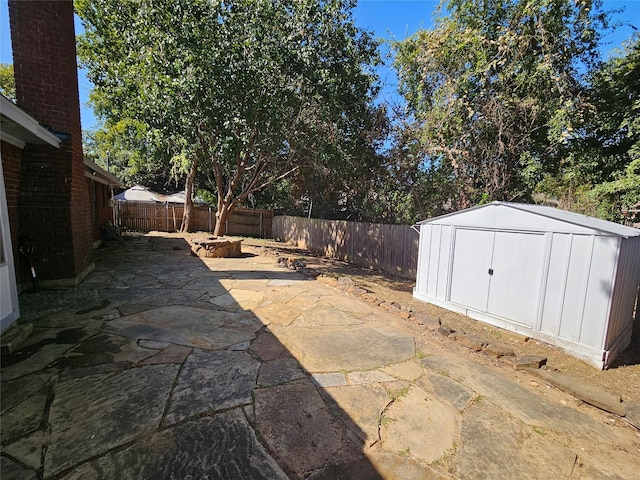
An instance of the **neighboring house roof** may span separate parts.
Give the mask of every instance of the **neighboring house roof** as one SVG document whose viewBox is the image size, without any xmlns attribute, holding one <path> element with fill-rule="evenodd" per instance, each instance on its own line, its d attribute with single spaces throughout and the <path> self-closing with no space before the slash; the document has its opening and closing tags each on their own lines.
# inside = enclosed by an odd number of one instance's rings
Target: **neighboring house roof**
<svg viewBox="0 0 640 480">
<path fill-rule="evenodd" d="M 85 157 L 84 160 L 84 164 L 86 169 L 85 176 L 94 180 L 95 181 L 111 186 L 123 186 L 122 182 L 116 177 L 89 159 Z"/>
<path fill-rule="evenodd" d="M 640 230 L 616 223 L 592 217 L 551 207 L 538 205 L 495 201 L 491 203 L 474 207 L 423 221 L 418 223 L 418 225 L 426 224 L 434 222 L 439 222 L 443 219 L 464 214 L 471 211 L 489 208 L 503 207 L 521 211 L 560 221 L 565 223 L 627 238 L 630 237 L 640 236 Z"/>
<path fill-rule="evenodd" d="M 48 145 L 59 148 L 61 141 L 58 137 L 49 131 L 35 119 L 19 107 L 5 97 L 0 94 L 0 138 L 5 141 L 20 148 L 24 148 L 26 144 L 41 144 Z"/>
<path fill-rule="evenodd" d="M 178 203 L 182 204 L 185 203 L 185 191 L 179 192 L 164 196 L 164 202 L 171 203 Z M 207 204 L 207 202 L 201 199 L 195 198 L 193 201 L 194 204 Z"/>
<path fill-rule="evenodd" d="M 164 200 L 160 198 L 161 196 L 151 191 L 147 188 L 139 185 L 135 185 L 121 193 L 114 196 L 115 201 L 147 202 L 163 202 Z"/>
<path fill-rule="evenodd" d="M 145 187 L 139 185 L 135 185 L 129 189 L 115 196 L 114 199 L 117 201 L 142 202 L 153 202 L 166 203 L 185 204 L 185 192 L 183 191 L 168 195 L 165 195 L 154 192 Z M 194 199 L 193 203 L 198 204 L 207 204 L 206 201 L 199 199 Z"/>
</svg>

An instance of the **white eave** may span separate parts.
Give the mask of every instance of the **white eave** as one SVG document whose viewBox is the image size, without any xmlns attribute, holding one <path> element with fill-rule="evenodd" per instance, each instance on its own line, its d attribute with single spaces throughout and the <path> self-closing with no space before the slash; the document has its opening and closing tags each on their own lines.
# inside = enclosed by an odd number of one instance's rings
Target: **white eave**
<svg viewBox="0 0 640 480">
<path fill-rule="evenodd" d="M 122 182 L 116 177 L 112 174 L 105 170 L 94 162 L 89 159 L 85 157 L 84 159 L 85 171 L 85 176 L 94 180 L 100 183 L 111 186 L 123 186 Z"/>
<path fill-rule="evenodd" d="M 26 144 L 32 144 L 49 145 L 59 149 L 61 140 L 56 136 L 45 128 L 36 120 L 19 107 L 0 94 L 0 138 L 4 141 L 20 148 L 24 148 Z"/>
</svg>

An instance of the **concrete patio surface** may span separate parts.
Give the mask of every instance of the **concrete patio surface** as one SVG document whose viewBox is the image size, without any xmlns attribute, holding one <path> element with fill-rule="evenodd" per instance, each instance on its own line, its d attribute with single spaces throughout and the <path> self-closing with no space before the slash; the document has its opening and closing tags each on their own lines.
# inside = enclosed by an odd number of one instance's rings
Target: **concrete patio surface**
<svg viewBox="0 0 640 480">
<path fill-rule="evenodd" d="M 1 358 L 1 479 L 14 479 L 442 479 L 636 479 L 640 470 L 640 434 L 620 418 L 585 404 L 524 371 L 519 371 L 335 288 L 335 278 L 311 277 L 282 267 L 275 259 L 251 248 L 240 258 L 201 259 L 191 255 L 185 239 L 156 233 L 136 236 L 98 250 L 95 271 L 78 287 L 21 294 L 22 323 L 33 323 L 33 333 L 13 354 Z"/>
</svg>

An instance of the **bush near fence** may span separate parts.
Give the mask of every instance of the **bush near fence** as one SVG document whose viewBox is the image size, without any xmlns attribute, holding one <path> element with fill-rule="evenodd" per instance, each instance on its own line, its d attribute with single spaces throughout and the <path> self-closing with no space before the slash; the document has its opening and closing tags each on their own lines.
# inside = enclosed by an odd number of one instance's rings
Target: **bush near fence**
<svg viewBox="0 0 640 480">
<path fill-rule="evenodd" d="M 292 242 L 302 248 L 331 257 L 371 269 L 381 269 L 388 273 L 402 278 L 415 279 L 418 254 L 419 235 L 412 227 L 403 225 L 391 225 L 341 221 L 334 221 L 287 216 L 278 216 L 273 218 L 273 238 L 285 242 Z"/>
<path fill-rule="evenodd" d="M 116 223 L 122 230 L 145 232 L 154 231 L 177 232 L 180 228 L 184 209 L 184 205 L 163 203 L 145 202 L 117 202 L 115 206 Z M 271 238 L 273 210 L 249 209 L 238 208 L 228 219 L 225 226 L 225 235 L 233 235 L 250 236 L 262 238 Z M 194 206 L 190 220 L 190 230 L 212 232 L 215 226 L 215 208 Z"/>
</svg>

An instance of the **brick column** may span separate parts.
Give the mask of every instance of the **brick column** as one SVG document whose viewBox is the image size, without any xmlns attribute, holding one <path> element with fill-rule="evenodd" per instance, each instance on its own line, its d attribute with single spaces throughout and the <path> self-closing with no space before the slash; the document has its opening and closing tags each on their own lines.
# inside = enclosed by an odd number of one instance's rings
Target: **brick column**
<svg viewBox="0 0 640 480">
<path fill-rule="evenodd" d="M 63 140 L 60 149 L 46 146 L 27 145 L 23 152 L 19 198 L 20 233 L 29 237 L 34 245 L 37 270 L 41 280 L 80 279 L 93 266 L 90 203 L 84 174 L 73 10 L 72 0 L 35 1 L 9 0 L 9 11 L 13 52 L 17 103 L 24 109 Z"/>
</svg>

